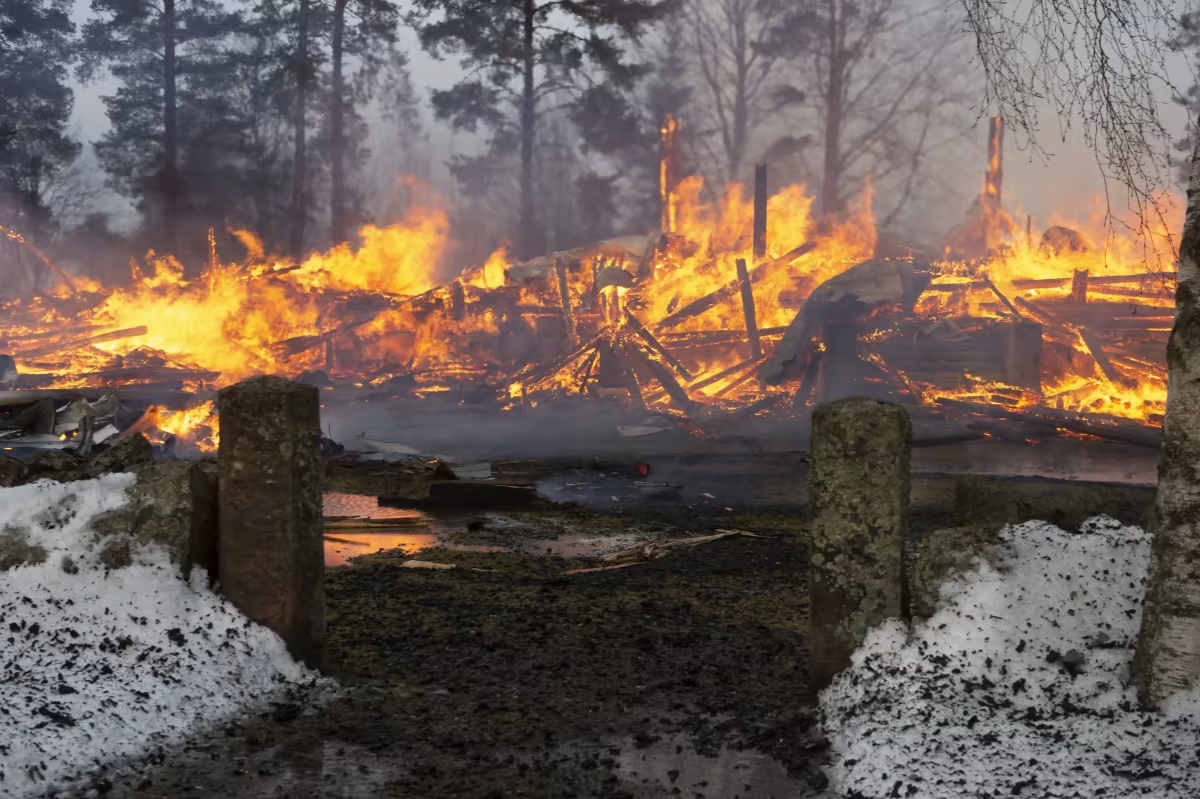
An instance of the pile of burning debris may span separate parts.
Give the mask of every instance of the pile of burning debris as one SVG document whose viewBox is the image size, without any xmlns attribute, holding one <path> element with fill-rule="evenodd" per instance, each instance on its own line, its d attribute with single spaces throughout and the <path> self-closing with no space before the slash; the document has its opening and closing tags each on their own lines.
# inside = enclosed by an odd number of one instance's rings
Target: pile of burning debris
<svg viewBox="0 0 1200 799">
<path fill-rule="evenodd" d="M 768 195 L 765 166 L 759 168 L 752 202 L 734 185 L 718 205 L 703 203 L 698 178 L 664 180 L 662 233 L 622 238 L 511 265 L 501 249 L 484 264 L 438 286 L 432 272 L 445 236 L 445 216 L 428 209 L 394 229 L 364 229 L 361 249 L 344 246 L 297 264 L 267 257 L 249 234 L 241 234 L 250 254 L 243 264 L 223 264 L 215 251 L 202 277 L 192 278 L 169 256 L 132 264 L 131 286 L 108 289 L 62 274 L 54 292 L 4 303 L 3 369 L 10 391 L 0 396 L 9 444 L 86 447 L 131 430 L 204 448 L 216 440 L 211 390 L 255 373 L 285 373 L 356 398 L 415 397 L 513 410 L 580 396 L 628 407 L 631 414 L 669 414 L 701 431 L 709 424 L 767 414 L 802 415 L 814 404 L 852 394 L 878 396 L 972 418 L 985 435 L 998 418 L 1048 433 L 1146 440 L 1145 429 L 1159 424 L 1165 401 L 1165 344 L 1173 316 L 1173 273 L 1148 271 L 1139 242 L 1097 250 L 1076 230 L 1054 226 L 1035 240 L 1029 221 L 1022 231 L 1000 204 L 1002 124 L 996 119 L 983 192 L 963 223 L 934 251 L 876 234 L 868 202 L 837 225 L 810 219 L 811 201 L 798 186 Z M 672 161 L 670 136 L 664 138 L 664 163 Z"/>
</svg>

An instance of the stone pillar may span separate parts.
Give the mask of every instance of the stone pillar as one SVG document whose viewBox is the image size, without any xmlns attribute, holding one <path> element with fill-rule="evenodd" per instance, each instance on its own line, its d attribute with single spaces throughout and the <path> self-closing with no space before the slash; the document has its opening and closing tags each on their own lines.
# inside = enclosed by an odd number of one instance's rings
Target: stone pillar
<svg viewBox="0 0 1200 799">
<path fill-rule="evenodd" d="M 809 495 L 813 516 L 809 551 L 810 573 L 810 604 L 811 688 L 821 690 L 848 664 L 853 650 L 860 644 L 868 630 L 888 618 L 907 618 L 907 598 L 904 583 L 904 542 L 907 529 L 910 488 L 911 423 L 907 412 L 900 406 L 857 396 L 818 406 L 813 415 L 810 451 Z"/>
<path fill-rule="evenodd" d="M 256 377 L 219 391 L 218 406 L 221 425 L 218 458 L 219 571 L 223 594 L 252 620 L 271 628 L 283 638 L 294 656 L 315 667 L 323 665 L 325 636 L 322 495 L 320 472 L 320 409 L 318 388 L 273 377 Z"/>
</svg>

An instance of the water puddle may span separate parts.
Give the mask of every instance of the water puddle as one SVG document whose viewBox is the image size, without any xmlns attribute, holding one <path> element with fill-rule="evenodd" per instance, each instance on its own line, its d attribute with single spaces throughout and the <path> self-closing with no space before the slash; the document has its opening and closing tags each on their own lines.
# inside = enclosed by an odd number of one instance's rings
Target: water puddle
<svg viewBox="0 0 1200 799">
<path fill-rule="evenodd" d="M 646 538 L 645 534 L 623 532 L 601 535 L 576 534 L 564 531 L 551 538 L 519 535 L 521 524 L 509 520 L 501 514 L 482 514 L 491 528 L 519 528 L 508 545 L 456 543 L 452 537 L 453 533 L 464 529 L 468 521 L 479 518 L 480 514 L 458 517 L 429 514 L 417 510 L 379 506 L 376 497 L 329 492 L 324 496 L 324 514 L 326 519 L 342 517 L 335 525 L 327 525 L 324 538 L 324 555 L 326 568 L 345 565 L 354 557 L 396 548 L 408 556 L 431 546 L 463 551 L 490 552 L 510 551 L 535 556 L 552 556 L 566 558 L 589 558 L 635 545 Z M 354 519 L 370 520 L 370 526 L 354 527 Z M 396 520 L 396 527 L 374 527 L 387 520 Z"/>
<path fill-rule="evenodd" d="M 639 799 L 677 795 L 718 799 L 787 799 L 811 795 L 812 791 L 804 782 L 790 776 L 783 764 L 767 755 L 753 750 L 738 751 L 725 746 L 712 755 L 697 752 L 685 734 L 663 738 L 639 749 L 631 737 L 611 740 L 591 751 L 614 762 L 609 768 L 623 781 L 623 787 Z"/>
</svg>

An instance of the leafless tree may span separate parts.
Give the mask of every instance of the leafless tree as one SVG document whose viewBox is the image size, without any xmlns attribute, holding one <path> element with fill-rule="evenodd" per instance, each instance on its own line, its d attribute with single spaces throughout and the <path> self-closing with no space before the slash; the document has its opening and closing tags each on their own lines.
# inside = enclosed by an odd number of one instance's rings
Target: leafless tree
<svg viewBox="0 0 1200 799">
<path fill-rule="evenodd" d="M 798 107 L 805 97 L 793 81 L 795 75 L 788 68 L 788 56 L 801 47 L 806 31 L 797 7 L 808 0 L 688 0 L 683 12 L 695 46 L 694 65 L 706 130 L 716 142 L 700 137 L 698 145 L 707 148 L 710 161 L 721 164 L 720 173 L 712 176 L 718 184 L 739 179 L 747 159 L 762 133 L 785 109 Z M 784 40 L 791 40 L 791 49 L 778 46 Z"/>
<path fill-rule="evenodd" d="M 1148 253 L 1162 254 L 1153 231 L 1165 229 L 1172 208 L 1169 197 L 1171 136 L 1162 123 L 1160 93 L 1176 91 L 1168 74 L 1166 62 L 1178 29 L 1176 4 L 1170 0 L 1028 0 L 1012 3 L 1001 0 L 959 0 L 976 46 L 977 59 L 986 76 L 986 109 L 1001 112 L 1009 128 L 1024 135 L 1024 144 L 1043 156 L 1046 142 L 1041 127 L 1041 114 L 1049 108 L 1062 141 L 1076 128 L 1093 151 L 1107 190 L 1122 187 L 1146 237 Z"/>
<path fill-rule="evenodd" d="M 838 214 L 867 179 L 888 188 L 887 198 L 878 204 L 881 223 L 884 227 L 897 219 L 931 171 L 925 161 L 931 153 L 962 137 L 965 126 L 958 116 L 970 97 L 962 64 L 966 54 L 956 21 L 944 13 L 944 8 L 919 0 L 816 0 L 814 24 L 818 33 L 809 46 L 808 85 L 820 135 L 822 164 L 810 169 L 820 186 L 819 207 L 823 215 Z"/>
</svg>

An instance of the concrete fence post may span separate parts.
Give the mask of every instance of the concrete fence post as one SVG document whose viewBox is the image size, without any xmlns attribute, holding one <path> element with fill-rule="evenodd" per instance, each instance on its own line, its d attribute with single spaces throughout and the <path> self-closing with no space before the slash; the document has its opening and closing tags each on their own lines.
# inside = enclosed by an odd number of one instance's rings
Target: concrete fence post
<svg viewBox="0 0 1200 799">
<path fill-rule="evenodd" d="M 323 666 L 325 629 L 322 499 L 320 468 L 320 402 L 317 388 L 276 377 L 256 377 L 221 390 L 218 395 L 220 426 L 218 471 L 219 574 L 223 594 L 250 619 L 271 628 L 282 637 L 293 655 L 314 667 Z"/>
<path fill-rule="evenodd" d="M 810 451 L 809 497 L 813 516 L 809 551 L 810 573 L 810 605 L 811 685 L 816 691 L 826 687 L 849 662 L 851 653 L 862 641 L 868 629 L 891 617 L 907 618 L 907 600 L 904 576 L 904 543 L 907 530 L 910 490 L 911 422 L 906 411 L 897 405 L 856 396 L 817 406 L 813 414 Z"/>
</svg>

